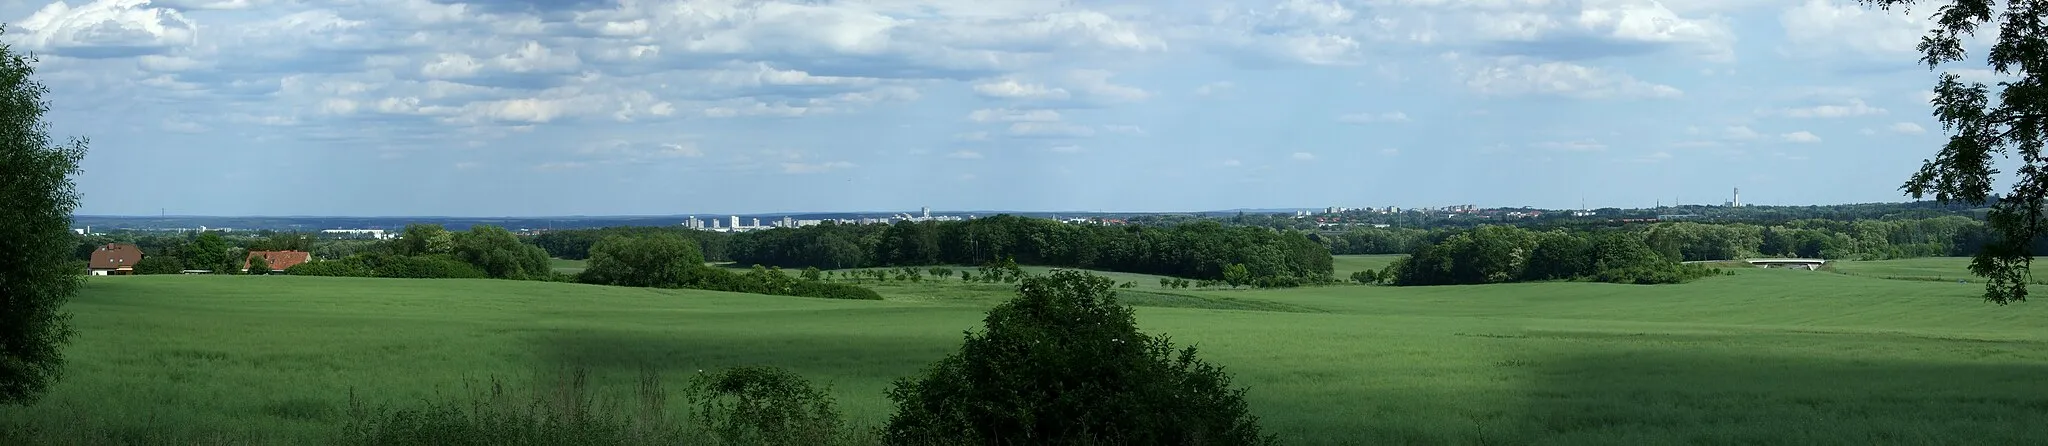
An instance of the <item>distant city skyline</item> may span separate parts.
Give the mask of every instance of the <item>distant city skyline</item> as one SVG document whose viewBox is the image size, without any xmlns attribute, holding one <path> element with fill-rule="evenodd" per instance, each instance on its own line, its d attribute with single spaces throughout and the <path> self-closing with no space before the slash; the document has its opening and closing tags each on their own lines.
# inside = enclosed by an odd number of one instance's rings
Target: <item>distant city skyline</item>
<svg viewBox="0 0 2048 446">
<path fill-rule="evenodd" d="M 0 4 L 1 41 L 40 57 L 38 78 L 49 86 L 51 134 L 92 138 L 78 183 L 84 214 L 541 216 L 576 215 L 757 214 L 931 208 L 1151 212 L 1468 203 L 1491 207 L 1647 207 L 1660 202 L 1722 203 L 1731 187 L 1745 188 L 1745 204 L 1822 204 L 1906 201 L 1897 188 L 1945 141 L 1926 101 L 1938 75 L 1918 65 L 1914 47 L 1929 25 L 1924 12 L 1882 12 L 1847 1 L 1380 2 L 1207 0 L 1191 4 L 1132 1 L 701 2 L 680 10 L 643 2 L 542 2 L 499 0 L 308 2 L 36 0 Z M 1972 82 L 2001 80 L 1979 63 L 1952 68 Z M 1989 32 L 1968 48 L 1981 58 Z"/>
</svg>

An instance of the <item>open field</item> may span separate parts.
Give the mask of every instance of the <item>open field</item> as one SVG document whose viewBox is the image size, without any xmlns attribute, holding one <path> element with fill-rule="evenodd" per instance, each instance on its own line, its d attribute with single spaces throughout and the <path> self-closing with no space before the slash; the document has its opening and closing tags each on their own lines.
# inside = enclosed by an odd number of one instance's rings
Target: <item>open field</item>
<svg viewBox="0 0 2048 446">
<path fill-rule="evenodd" d="M 1129 292 L 1145 329 L 1200 346 L 1206 359 L 1230 369 L 1267 426 L 1290 444 L 1669 444 L 1673 443 L 1906 444 L 2048 444 L 2048 311 L 2033 303 L 2002 307 L 1981 303 L 1979 286 L 1798 271 L 1739 269 L 1737 274 L 1672 286 L 1553 283 L 1414 288 L 1343 286 L 1278 290 L 1162 290 L 1151 276 L 1111 274 L 1138 285 Z M 878 423 L 887 416 L 886 385 L 956 348 L 963 330 L 977 328 L 985 309 L 1009 295 L 1008 285 L 892 282 L 875 286 L 889 301 L 850 301 L 491 280 L 427 280 L 254 276 L 94 277 L 70 307 L 77 328 L 66 379 L 36 408 L 0 408 L 0 423 L 15 421 L 62 433 L 97 428 L 127 438 L 196 439 L 218 434 L 270 443 L 312 442 L 339 424 L 351 388 L 367 401 L 401 403 L 458 392 L 464 380 L 495 376 L 519 379 L 567 366 L 589 367 L 601 385 L 627 386 L 638 367 L 659 368 L 674 388 L 695 371 L 742 365 L 779 365 L 833 386 L 843 408 L 859 423 Z M 1339 269 L 1365 267 L 1366 259 L 1339 257 Z"/>
<path fill-rule="evenodd" d="M 1945 281 L 1952 282 L 1960 280 L 1981 284 L 1984 279 L 1971 273 L 1969 267 L 1972 259 L 1968 257 L 1932 257 L 1873 261 L 1847 261 L 1831 262 L 1829 266 L 1835 271 L 1846 274 L 1869 277 L 1909 280 Z M 2048 264 L 2048 260 L 2038 260 L 2033 266 L 2032 271 L 2035 276 L 2034 283 L 2048 283 Z"/>
<path fill-rule="evenodd" d="M 557 258 L 550 258 L 550 268 L 556 271 L 566 273 L 580 273 L 587 268 L 587 260 L 572 260 Z"/>
<path fill-rule="evenodd" d="M 1338 280 L 1349 280 L 1349 275 L 1356 271 L 1371 270 L 1382 270 L 1398 259 L 1405 256 L 1401 254 L 1393 255 L 1345 255 L 1333 256 L 1334 275 Z"/>
</svg>

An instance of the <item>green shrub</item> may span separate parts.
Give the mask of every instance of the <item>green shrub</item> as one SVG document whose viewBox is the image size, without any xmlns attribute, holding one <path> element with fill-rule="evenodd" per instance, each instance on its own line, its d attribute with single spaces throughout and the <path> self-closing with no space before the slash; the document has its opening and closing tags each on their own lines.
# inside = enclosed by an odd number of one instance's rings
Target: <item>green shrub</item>
<svg viewBox="0 0 2048 446">
<path fill-rule="evenodd" d="M 1111 280 L 1078 271 L 1060 270 L 1049 275 L 1022 279 L 1018 297 L 989 311 L 982 333 L 970 333 L 957 353 L 947 356 L 916 377 L 899 380 L 888 394 L 898 407 L 882 434 L 889 443 L 900 445 L 1001 444 L 1042 444 L 1255 445 L 1276 443 L 1273 437 L 1262 435 L 1257 418 L 1248 412 L 1243 390 L 1230 388 L 1230 378 L 1222 369 L 1199 360 L 1193 347 L 1175 349 L 1168 339 L 1138 332 L 1131 308 L 1117 303 Z"/>
<path fill-rule="evenodd" d="M 772 367 L 740 367 L 709 374 L 701 374 L 693 379 L 687 395 L 695 412 L 691 418 L 700 430 L 723 445 L 806 446 L 832 444 L 843 441 L 846 434 L 841 416 L 826 389 L 816 388 L 796 374 Z"/>
<path fill-rule="evenodd" d="M 676 234 L 656 233 L 640 237 L 608 236 L 589 248 L 589 264 L 577 280 L 585 283 L 624 286 L 675 288 L 686 286 L 696 270 L 706 268 L 697 244 Z"/>
<path fill-rule="evenodd" d="M 142 260 L 138 261 L 134 268 L 135 274 L 143 275 L 180 274 L 184 269 L 184 265 L 177 257 L 169 256 L 145 256 Z"/>
<path fill-rule="evenodd" d="M 445 254 L 413 256 L 388 255 L 370 256 L 366 258 L 369 265 L 375 272 L 377 277 L 394 278 L 434 278 L 439 279 L 486 278 L 491 277 L 476 266 Z"/>
<path fill-rule="evenodd" d="M 376 273 L 359 257 L 350 257 L 336 260 L 308 262 L 295 265 L 284 270 L 286 274 L 298 276 L 360 277 L 376 277 Z"/>
</svg>

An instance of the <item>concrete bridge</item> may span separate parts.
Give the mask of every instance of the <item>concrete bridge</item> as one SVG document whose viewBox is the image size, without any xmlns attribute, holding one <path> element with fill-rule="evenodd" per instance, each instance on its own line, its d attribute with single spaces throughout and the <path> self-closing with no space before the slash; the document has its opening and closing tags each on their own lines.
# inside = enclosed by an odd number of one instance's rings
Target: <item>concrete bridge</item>
<svg viewBox="0 0 2048 446">
<path fill-rule="evenodd" d="M 1769 259 L 1749 259 L 1745 261 L 1754 266 L 1761 268 L 1797 268 L 1811 270 L 1815 270 L 1827 263 L 1827 260 L 1823 259 L 1791 258 L 1773 258 Z"/>
</svg>

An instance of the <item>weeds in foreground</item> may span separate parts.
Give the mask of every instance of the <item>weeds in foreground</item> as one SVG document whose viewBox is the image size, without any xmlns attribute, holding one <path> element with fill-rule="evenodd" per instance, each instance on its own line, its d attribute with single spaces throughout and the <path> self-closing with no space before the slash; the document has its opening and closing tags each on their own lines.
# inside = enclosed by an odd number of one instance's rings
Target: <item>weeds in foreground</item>
<svg viewBox="0 0 2048 446">
<path fill-rule="evenodd" d="M 829 396 L 791 372 L 765 367 L 744 367 L 696 376 L 685 396 L 694 411 L 680 418 L 669 411 L 670 398 L 657 373 L 643 369 L 630 399 L 600 399 L 591 390 L 587 370 L 578 367 L 543 381 L 523 395 L 508 389 L 503 381 L 494 377 L 482 385 L 466 384 L 463 398 L 426 401 L 413 407 L 368 406 L 351 390 L 348 401 L 348 417 L 337 442 L 346 445 L 639 445 L 668 444 L 832 446 L 874 444 L 873 434 L 847 429 Z"/>
</svg>

